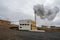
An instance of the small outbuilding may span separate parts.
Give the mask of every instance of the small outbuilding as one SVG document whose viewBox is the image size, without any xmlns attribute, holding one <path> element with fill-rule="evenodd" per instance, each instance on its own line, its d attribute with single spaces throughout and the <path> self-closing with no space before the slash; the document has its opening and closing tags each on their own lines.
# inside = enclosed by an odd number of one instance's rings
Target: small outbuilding
<svg viewBox="0 0 60 40">
<path fill-rule="evenodd" d="M 36 28 L 35 23 L 36 25 L 36 22 L 31 20 L 19 20 L 19 30 L 30 30 L 28 31 L 33 30 L 37 29 Z"/>
</svg>

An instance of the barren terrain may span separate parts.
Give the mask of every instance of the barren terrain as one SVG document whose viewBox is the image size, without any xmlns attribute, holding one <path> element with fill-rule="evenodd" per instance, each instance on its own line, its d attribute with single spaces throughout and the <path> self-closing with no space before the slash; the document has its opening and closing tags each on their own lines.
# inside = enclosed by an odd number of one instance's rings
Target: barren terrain
<svg viewBox="0 0 60 40">
<path fill-rule="evenodd" d="M 35 32 L 23 31 L 13 30 L 3 26 L 0 26 L 0 40 L 60 40 L 60 32 Z"/>
</svg>

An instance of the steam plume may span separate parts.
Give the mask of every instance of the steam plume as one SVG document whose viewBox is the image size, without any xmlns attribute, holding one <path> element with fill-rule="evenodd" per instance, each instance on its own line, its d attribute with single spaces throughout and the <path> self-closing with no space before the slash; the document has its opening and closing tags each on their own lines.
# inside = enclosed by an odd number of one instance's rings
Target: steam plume
<svg viewBox="0 0 60 40">
<path fill-rule="evenodd" d="M 37 4 L 39 5 L 35 5 L 34 8 L 35 15 L 36 13 L 39 17 L 40 16 L 41 19 L 53 20 L 56 16 L 56 15 L 59 11 L 59 8 L 56 6 L 52 7 L 54 8 L 49 8 L 45 6 L 41 5 Z"/>
</svg>

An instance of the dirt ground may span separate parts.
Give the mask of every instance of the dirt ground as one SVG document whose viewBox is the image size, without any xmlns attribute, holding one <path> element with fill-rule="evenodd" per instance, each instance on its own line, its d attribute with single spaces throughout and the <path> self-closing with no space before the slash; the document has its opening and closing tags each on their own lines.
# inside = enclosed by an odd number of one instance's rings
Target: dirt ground
<svg viewBox="0 0 60 40">
<path fill-rule="evenodd" d="M 0 26 L 0 40 L 60 40 L 60 32 L 43 32 L 45 33 L 41 32 L 35 32 L 23 31 L 13 30 L 6 27 Z"/>
</svg>

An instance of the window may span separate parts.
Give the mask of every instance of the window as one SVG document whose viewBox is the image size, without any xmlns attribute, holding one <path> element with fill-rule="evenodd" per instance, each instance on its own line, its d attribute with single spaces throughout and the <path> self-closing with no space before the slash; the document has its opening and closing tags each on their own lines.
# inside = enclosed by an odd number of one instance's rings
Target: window
<svg viewBox="0 0 60 40">
<path fill-rule="evenodd" d="M 29 24 L 19 24 L 22 26 L 29 26 Z"/>
<path fill-rule="evenodd" d="M 29 25 L 28 23 L 27 25 Z"/>
<path fill-rule="evenodd" d="M 21 26 L 20 28 L 22 28 Z"/>
<path fill-rule="evenodd" d="M 19 25 L 23 25 L 25 24 L 21 24 Z"/>
<path fill-rule="evenodd" d="M 25 24 L 25 26 L 28 25 L 30 24 Z"/>
</svg>

